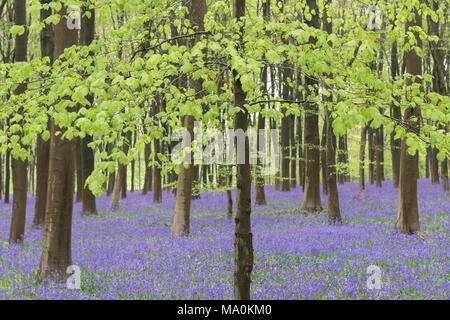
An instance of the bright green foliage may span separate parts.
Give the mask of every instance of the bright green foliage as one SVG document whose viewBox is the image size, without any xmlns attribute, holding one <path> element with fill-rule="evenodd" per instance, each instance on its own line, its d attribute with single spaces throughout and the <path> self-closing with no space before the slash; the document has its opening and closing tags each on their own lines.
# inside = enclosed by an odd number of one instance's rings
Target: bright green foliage
<svg viewBox="0 0 450 320">
<path fill-rule="evenodd" d="M 340 9 L 336 0 L 326 9 L 323 1 L 318 1 L 320 17 L 325 9 L 333 20 L 333 34 L 306 25 L 312 14 L 303 1 L 288 1 L 283 9 L 280 1 L 272 1 L 272 18 L 266 23 L 259 11 L 261 1 L 247 1 L 248 13 L 244 21 L 231 21 L 231 0 L 209 0 L 203 40 L 193 45 L 192 38 L 196 32 L 188 19 L 188 9 L 175 0 L 97 0 L 92 2 L 97 11 L 97 39 L 88 47 L 75 46 L 66 50 L 63 57 L 49 67 L 47 59 L 39 59 L 38 46 L 30 46 L 29 62 L 0 64 L 0 124 L 0 152 L 10 148 L 14 157 L 31 158 L 28 148 L 40 134 L 46 141 L 49 137 L 47 122 L 52 118 L 59 127 L 67 128 L 64 137 L 69 140 L 89 134 L 95 138 L 90 147 L 97 151 L 95 170 L 87 182 L 94 193 L 100 196 L 107 173 L 116 170 L 117 161 L 126 164 L 144 152 L 144 145 L 155 139 L 170 140 L 165 127 L 173 131 L 183 126 L 179 118 L 190 113 L 207 127 L 221 127 L 220 116 L 230 125 L 232 116 L 239 110 L 232 106 L 232 70 L 237 71 L 249 103 L 246 107 L 252 116 L 260 112 L 267 118 L 278 120 L 282 117 L 281 108 L 287 108 L 286 114 L 300 114 L 303 103 L 275 103 L 272 109 L 253 102 L 279 99 L 280 93 L 262 92 L 260 81 L 261 69 L 267 64 L 272 67 L 288 64 L 305 76 L 319 80 L 320 89 L 317 96 L 308 96 L 308 100 L 332 111 L 334 132 L 339 135 L 370 122 L 373 129 L 383 125 L 388 134 L 395 130 L 397 139 L 405 136 L 404 128 L 387 117 L 392 102 L 404 109 L 412 104 L 422 108 L 423 123 L 419 137 L 412 135 L 407 136 L 408 152 L 425 152 L 425 142 L 439 149 L 438 160 L 450 157 L 450 135 L 438 126 L 450 122 L 450 97 L 423 90 L 418 84 L 406 89 L 405 74 L 391 82 L 389 73 L 370 69 L 370 63 L 378 59 L 383 33 L 385 49 L 395 40 L 399 45 L 399 57 L 403 57 L 404 50 L 414 50 L 422 57 L 425 49 L 418 48 L 410 30 L 405 34 L 405 21 L 411 17 L 412 6 L 418 6 L 425 22 L 428 16 L 434 21 L 445 22 L 444 7 L 448 8 L 449 1 L 443 1 L 437 13 L 418 0 L 377 1 L 384 15 L 383 31 L 365 31 L 366 16 L 359 14 L 366 9 L 362 1 L 352 1 Z M 39 21 L 40 1 L 31 0 L 28 9 L 32 23 L 29 27 L 30 39 L 36 41 L 43 26 Z M 138 142 L 125 156 L 120 147 L 124 142 L 124 132 L 138 131 Z M 179 82 L 189 77 L 204 80 L 202 96 L 196 96 L 191 86 Z M 167 156 L 160 154 L 159 158 L 163 163 L 163 173 L 176 168 Z M 244 25 L 245 50 L 237 50 L 239 29 Z M 19 83 L 28 83 L 26 92 L 18 97 L 12 94 Z M 438 40 L 425 29 L 418 30 L 424 42 Z M 291 85 L 300 91 L 298 97 L 307 96 L 305 87 L 291 79 Z M 19 35 L 24 32 L 24 27 L 9 25 L 10 35 Z M 424 86 L 431 83 L 433 76 L 425 73 L 421 79 Z M 46 19 L 45 24 L 56 24 L 60 17 L 56 14 Z M 106 143 L 115 143 L 115 148 L 109 156 L 104 150 Z M 61 9 L 61 2 L 52 2 L 48 5 L 55 10 Z M 81 5 L 79 0 L 66 0 L 65 5 Z M 94 95 L 94 104 L 89 106 L 88 95 Z M 331 95 L 334 99 L 332 103 L 323 100 Z M 173 28 L 177 29 L 177 39 L 173 39 Z M 310 37 L 316 37 L 316 44 L 310 44 Z"/>
</svg>

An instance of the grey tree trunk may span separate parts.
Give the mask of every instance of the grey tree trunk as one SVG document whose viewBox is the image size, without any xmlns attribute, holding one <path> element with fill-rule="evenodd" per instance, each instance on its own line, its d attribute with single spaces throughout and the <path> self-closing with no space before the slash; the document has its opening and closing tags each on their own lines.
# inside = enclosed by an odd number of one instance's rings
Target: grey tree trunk
<svg viewBox="0 0 450 320">
<path fill-rule="evenodd" d="M 251 181 L 249 157 L 249 141 L 246 135 L 245 142 L 245 163 L 236 165 L 237 170 L 236 179 L 236 206 L 234 246 L 235 250 L 234 273 L 234 298 L 237 300 L 250 300 L 250 294 L 251 273 L 253 268 L 253 248 L 251 228 Z M 235 81 L 234 92 L 234 105 L 241 108 L 245 103 L 246 95 L 242 88 L 240 78 L 237 78 L 238 74 L 236 70 L 232 70 Z M 234 130 L 242 129 L 246 133 L 248 125 L 248 111 L 244 108 L 244 110 L 235 114 L 234 123 Z M 245 0 L 233 0 L 233 17 L 239 21 L 245 14 Z M 243 36 L 244 28 L 240 28 L 240 46 L 239 50 L 244 50 Z"/>
<path fill-rule="evenodd" d="M 10 229 L 9 242 L 14 243 L 23 242 L 25 228 L 26 206 L 28 183 L 27 171 L 28 163 L 26 160 L 18 159 L 13 159 L 13 203 Z M 28 33 L 26 19 L 26 0 L 14 0 L 14 19 L 15 25 L 21 25 L 25 27 L 25 32 L 21 35 L 15 37 L 15 62 L 22 62 L 27 60 L 27 55 Z M 26 83 L 21 83 L 14 92 L 15 95 L 20 95 L 24 93 L 26 89 Z M 22 110 L 18 112 L 24 112 Z"/>
<path fill-rule="evenodd" d="M 417 192 L 418 166 L 418 152 L 411 156 L 407 151 L 406 137 L 402 140 L 401 151 L 399 183 L 399 197 L 397 218 L 395 228 L 402 233 L 409 234 L 413 234 L 420 231 Z M 420 128 L 421 111 L 419 106 L 414 107 L 412 106 L 405 110 L 404 121 L 410 123 L 407 133 L 419 134 Z M 406 72 L 414 77 L 422 74 L 422 59 L 417 55 L 415 50 L 410 50 L 406 52 Z M 414 9 L 414 18 L 406 23 L 406 30 L 408 31 L 410 27 L 418 26 L 422 27 L 422 18 L 416 9 Z M 422 42 L 417 31 L 412 31 L 416 39 L 418 47 L 422 47 Z M 409 77 L 406 85 L 412 85 L 413 81 Z M 421 80 L 417 79 L 414 81 L 418 82 Z M 414 118 L 417 120 L 410 120 Z"/>
<path fill-rule="evenodd" d="M 73 206 L 74 184 L 74 163 L 75 149 L 74 142 L 62 139 L 62 134 L 56 135 L 57 131 L 64 132 L 64 129 L 58 128 L 52 120 L 51 127 L 49 173 L 49 178 L 42 250 L 39 272 L 39 278 L 42 279 L 49 275 L 57 274 L 64 278 L 66 274 L 66 268 L 72 263 L 71 248 L 72 212 Z M 67 27 L 67 20 L 64 16 L 66 12 L 64 5 L 59 13 L 62 17 L 58 24 L 55 25 L 55 37 L 54 60 L 64 53 L 64 49 L 76 44 L 78 37 L 78 33 L 76 29 L 70 30 Z"/>
</svg>

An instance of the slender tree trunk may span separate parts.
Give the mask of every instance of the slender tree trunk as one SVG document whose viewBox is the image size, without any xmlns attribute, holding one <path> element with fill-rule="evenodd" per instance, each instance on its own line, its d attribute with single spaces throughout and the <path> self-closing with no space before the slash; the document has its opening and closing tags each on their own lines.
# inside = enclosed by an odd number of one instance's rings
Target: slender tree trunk
<svg viewBox="0 0 450 320">
<path fill-rule="evenodd" d="M 322 182 L 322 189 L 324 194 L 328 194 L 327 189 L 327 137 L 327 128 L 326 119 L 322 129 L 321 142 L 321 162 Z"/>
<path fill-rule="evenodd" d="M 50 140 L 44 141 L 41 137 L 37 137 L 37 149 L 36 178 L 36 192 L 35 207 L 33 223 L 35 227 L 39 228 L 43 226 L 45 217 L 46 199 L 48 183 L 48 176 L 49 154 Z"/>
<path fill-rule="evenodd" d="M 227 191 L 227 210 L 228 218 L 230 218 L 231 220 L 233 209 L 233 202 L 231 188 L 230 190 L 232 183 L 232 179 L 231 172 L 228 178 L 227 177 L 228 183 L 228 187 L 229 187 Z"/>
<path fill-rule="evenodd" d="M 382 187 L 382 177 L 383 179 L 382 170 L 382 145 L 380 144 L 381 136 L 381 128 L 379 128 L 374 132 L 376 133 L 375 140 L 377 142 L 376 149 L 376 187 Z"/>
<path fill-rule="evenodd" d="M 118 162 L 118 167 L 114 183 L 114 187 L 112 192 L 112 196 L 110 202 L 110 209 L 115 210 L 119 207 L 120 203 L 119 199 L 120 193 L 123 188 L 124 184 L 123 183 L 123 179 L 126 179 L 126 165 L 122 164 L 123 163 Z M 123 143 L 122 150 L 125 155 L 128 155 L 130 144 L 130 131 L 123 135 L 125 141 Z"/>
<path fill-rule="evenodd" d="M 395 139 L 396 133 L 394 129 L 390 136 L 391 152 L 392 164 L 392 168 L 393 180 L 394 188 L 398 188 L 399 177 L 400 163 L 400 159 L 401 139 Z M 393 82 L 399 74 L 399 67 L 397 49 L 397 41 L 394 41 L 391 48 L 391 77 Z M 391 113 L 391 117 L 395 119 L 400 122 L 402 115 L 400 106 L 398 106 L 393 102 L 390 107 Z"/>
<path fill-rule="evenodd" d="M 143 195 L 146 195 L 150 189 L 152 182 L 151 175 L 152 169 L 149 165 L 149 159 L 151 152 L 151 143 L 147 144 L 146 145 L 144 151 L 144 161 L 145 169 L 144 180 L 144 184 L 142 192 Z"/>
<path fill-rule="evenodd" d="M 296 149 L 295 145 L 296 141 L 295 136 L 295 115 L 290 115 L 290 154 L 291 158 L 290 163 L 291 167 L 290 174 L 290 178 L 291 188 L 296 188 L 297 184 L 296 182 L 297 180 L 296 175 L 297 177 L 296 167 L 297 169 L 296 158 Z"/>
<path fill-rule="evenodd" d="M 367 129 L 367 125 L 366 127 L 365 125 L 361 127 L 361 140 L 360 144 L 359 173 L 359 191 L 365 190 L 365 155 L 366 143 Z"/>
<path fill-rule="evenodd" d="M 234 298 L 237 300 L 250 300 L 250 294 L 251 273 L 253 268 L 253 248 L 251 228 L 251 179 L 249 157 L 249 141 L 247 135 L 245 138 L 245 163 L 236 165 L 237 172 L 236 177 L 236 200 L 235 235 L 234 244 L 235 252 L 234 275 Z M 241 81 L 236 70 L 232 70 L 235 81 L 234 92 L 234 106 L 241 108 L 245 103 L 246 95 L 242 88 Z M 248 125 L 248 112 L 244 107 L 243 110 L 235 114 L 234 123 L 234 130 L 242 129 L 246 133 Z M 233 17 L 239 21 L 245 14 L 245 0 L 233 0 Z M 243 33 L 240 36 L 240 50 L 244 50 Z M 239 32 L 244 33 L 243 26 Z M 237 152 L 237 144 L 235 149 Z"/>
<path fill-rule="evenodd" d="M 418 152 L 411 156 L 407 151 L 406 137 L 402 139 L 401 152 L 400 170 L 399 183 L 399 191 L 398 212 L 395 227 L 402 233 L 409 234 L 413 234 L 420 231 L 417 192 L 418 164 Z M 419 134 L 421 113 L 420 107 L 412 105 L 405 110 L 404 121 L 410 124 L 407 133 Z M 406 52 L 406 72 L 414 77 L 422 74 L 422 59 L 417 55 L 415 50 L 410 50 Z M 418 13 L 417 9 L 414 9 L 415 16 L 412 21 L 406 22 L 406 30 L 408 31 L 409 27 L 422 26 L 422 18 Z M 417 31 L 413 31 L 418 48 L 422 47 L 422 42 Z M 407 78 L 407 85 L 411 86 L 412 82 L 411 78 Z M 417 78 L 415 81 L 420 82 Z"/>
<path fill-rule="evenodd" d="M 319 107 L 316 103 L 308 102 L 305 106 L 305 134 L 306 156 L 306 170 L 304 200 L 303 198 L 302 208 L 309 212 L 322 212 L 322 207 L 320 195 L 320 152 L 318 148 L 320 144 L 319 131 L 318 125 L 319 119 L 318 117 Z M 307 0 L 307 4 L 311 10 L 315 10 L 316 14 L 312 15 L 312 19 L 308 24 L 312 27 L 318 29 L 320 28 L 319 19 L 319 11 L 315 0 Z M 315 87 L 318 85 L 317 81 L 308 77 L 306 80 L 306 88 Z M 315 39 L 310 41 L 314 44 L 317 40 Z"/>
<path fill-rule="evenodd" d="M 345 171 L 346 169 L 344 168 L 345 164 L 345 135 L 341 135 L 343 136 L 339 136 L 338 145 L 338 151 L 339 149 L 338 156 L 338 162 L 340 165 L 341 169 L 338 174 L 339 182 L 342 186 L 345 182 Z"/>
<path fill-rule="evenodd" d="M 264 189 L 265 180 L 263 176 L 261 176 L 261 158 L 258 154 L 257 163 L 257 172 L 255 192 L 255 205 L 266 205 L 265 188 Z M 258 150 L 260 152 L 259 147 L 261 143 L 260 130 L 265 130 L 265 119 L 260 112 L 258 116 L 258 125 L 257 142 Z M 263 75 L 262 78 L 264 84 L 267 79 Z M 266 66 L 263 70 L 263 73 L 266 73 Z"/>
<path fill-rule="evenodd" d="M 281 179 L 281 191 L 285 192 L 290 191 L 290 178 L 289 171 L 290 167 L 289 152 L 290 148 L 289 143 L 290 134 L 289 125 L 290 123 L 289 118 L 286 114 L 286 108 L 282 108 L 283 115 L 281 127 L 281 138 L 282 156 Z M 283 78 L 283 84 L 282 88 L 283 99 L 290 100 L 288 79 L 291 76 L 289 70 L 286 65 L 286 68 L 282 70 Z"/>
<path fill-rule="evenodd" d="M 438 149 L 434 147 L 430 149 L 432 150 L 431 151 L 429 159 L 430 167 L 431 181 L 433 185 L 438 184 L 440 183 L 439 178 L 439 163 L 436 157 L 438 153 Z"/>
<path fill-rule="evenodd" d="M 325 147 L 325 157 L 324 161 L 326 165 L 325 170 L 322 167 L 322 171 L 325 171 L 325 177 L 326 189 L 328 192 L 328 223 L 331 224 L 340 223 L 341 221 L 339 198 L 337 185 L 336 168 L 336 152 L 337 144 L 336 137 L 333 130 L 332 124 L 334 119 L 332 118 L 330 109 L 326 105 L 325 110 L 325 116 L 324 131 L 321 137 L 326 140 Z M 332 22 L 328 20 L 328 12 L 325 7 L 323 18 L 323 28 L 328 34 L 332 34 Z M 329 6 L 328 10 L 332 10 L 332 1 L 328 0 L 325 4 Z M 324 97 L 332 106 L 333 97 Z M 331 41 L 328 45 L 332 46 Z"/>
<path fill-rule="evenodd" d="M 260 165 L 261 167 L 261 158 L 258 154 L 257 161 L 257 172 L 255 192 L 255 205 L 266 205 L 265 186 L 265 179 L 261 174 Z M 258 151 L 261 143 L 260 130 L 264 130 L 266 125 L 265 118 L 260 111 L 258 117 L 257 147 Z M 262 69 L 261 76 L 261 81 L 263 85 L 263 91 L 265 94 L 268 93 L 268 68 L 266 64 Z M 263 16 L 265 21 L 268 22 L 270 21 L 270 0 L 266 0 L 262 5 Z"/>
<path fill-rule="evenodd" d="M 426 150 L 426 155 L 425 159 L 426 167 L 425 171 L 426 171 L 425 175 L 427 179 L 430 177 L 430 160 L 431 148 L 429 145 Z"/>
<path fill-rule="evenodd" d="M 443 190 L 448 192 L 450 189 L 449 185 L 448 170 L 448 161 L 447 159 L 443 159 L 445 160 L 441 162 L 441 174 Z"/>
<path fill-rule="evenodd" d="M 89 187 L 90 186 L 85 186 L 86 180 L 92 173 L 95 167 L 95 161 L 94 150 L 88 146 L 93 140 L 93 136 L 87 135 L 81 140 L 81 148 L 82 174 L 83 178 L 82 183 L 82 212 L 90 214 L 97 214 L 96 199 Z M 88 46 L 91 44 L 95 36 L 95 8 L 90 9 L 84 5 L 82 9 L 81 22 L 80 41 L 81 45 Z M 90 93 L 86 98 L 92 106 L 94 102 L 94 96 Z M 84 3 L 88 4 L 89 0 Z"/>
<path fill-rule="evenodd" d="M 369 123 L 367 140 L 368 138 L 368 146 L 369 166 L 369 182 L 370 184 L 374 184 L 375 180 L 374 163 L 375 157 L 373 141 L 374 143 L 374 129 L 370 127 L 370 123 Z"/>
<path fill-rule="evenodd" d="M 153 168 L 153 203 L 160 203 L 162 200 L 161 169 L 160 164 L 161 166 L 161 162 L 158 157 L 157 159 L 158 166 L 157 164 Z M 159 153 L 161 153 L 161 142 L 158 138 L 153 141 L 154 143 L 154 151 L 155 155 L 157 158 Z"/>
<path fill-rule="evenodd" d="M 36 152 L 36 194 L 33 223 L 33 226 L 39 228 L 43 226 L 45 217 L 48 182 L 49 156 L 50 140 L 44 141 L 40 136 L 37 137 Z M 54 40 L 54 29 L 53 24 L 45 24 L 45 26 L 41 31 L 40 35 L 41 53 L 41 57 L 48 57 L 51 65 L 53 62 Z M 41 8 L 40 13 L 40 21 L 42 22 L 50 16 L 52 15 L 52 8 L 46 9 Z M 52 0 L 40 0 L 41 4 L 47 4 L 52 2 Z M 46 127 L 49 128 L 49 123 Z"/>
<path fill-rule="evenodd" d="M 172 228 L 172 234 L 176 236 L 188 236 L 190 231 L 190 212 L 192 189 L 193 165 L 192 152 L 190 152 L 189 157 L 190 162 L 187 168 L 185 166 L 183 162 L 180 166 L 180 172 L 178 176 L 176 198 L 174 216 Z M 184 124 L 186 129 L 191 137 L 191 142 L 194 135 L 194 117 L 191 115 L 186 115 Z M 200 1 L 204 2 L 206 0 L 192 0 L 192 5 L 198 5 L 195 1 Z M 200 85 L 200 91 L 201 89 L 201 83 Z"/>
<path fill-rule="evenodd" d="M 4 203 L 7 204 L 10 202 L 10 164 L 11 154 L 9 149 L 7 149 L 5 157 L 5 188 Z"/>
<path fill-rule="evenodd" d="M 9 241 L 11 243 L 23 242 L 25 230 L 26 205 L 27 199 L 28 180 L 27 177 L 27 168 L 28 164 L 26 160 L 18 159 L 13 159 L 13 202 Z M 26 24 L 26 0 L 14 0 L 14 19 L 15 25 L 21 25 L 25 27 L 25 32 L 20 36 L 16 36 L 15 41 L 15 62 L 22 62 L 27 60 L 27 56 L 28 32 Z M 24 93 L 26 89 L 26 84 L 21 83 L 13 94 L 20 95 Z"/>
<path fill-rule="evenodd" d="M 328 108 L 325 110 L 326 114 L 326 122 L 325 124 L 327 129 L 326 140 L 326 161 L 327 165 L 326 176 L 326 181 L 328 193 L 328 220 L 329 224 L 339 223 L 342 221 L 340 213 L 339 197 L 338 192 L 336 177 L 336 165 L 335 161 L 336 157 L 335 151 L 337 146 L 336 137 L 333 131 L 332 125 L 333 121 L 330 110 Z"/>
<path fill-rule="evenodd" d="M 122 169 L 123 171 L 123 166 L 120 162 L 118 165 L 118 169 L 114 180 L 114 184 L 110 202 L 110 208 L 111 210 L 115 210 L 119 208 L 120 202 L 119 200 L 121 187 L 122 187 L 122 183 L 121 180 L 123 176 L 121 173 Z"/>
<path fill-rule="evenodd" d="M 43 238 L 42 253 L 40 263 L 39 274 L 41 279 L 50 274 L 57 274 L 62 277 L 65 277 L 67 267 L 72 264 L 71 251 L 71 238 L 74 185 L 74 165 L 75 149 L 74 142 L 62 139 L 62 134 L 56 135 L 57 131 L 65 132 L 64 128 L 58 128 L 52 119 L 51 128 L 49 170 L 49 178 L 45 219 L 45 224 Z M 77 43 L 77 30 L 69 30 L 67 27 L 67 20 L 64 16 L 66 12 L 64 5 L 60 12 L 61 19 L 55 26 L 55 40 L 54 59 L 58 58 L 63 53 L 65 49 Z"/>
<path fill-rule="evenodd" d="M 436 42 L 430 42 L 430 49 L 434 64 L 433 65 L 433 91 L 446 97 L 448 89 L 447 88 L 448 84 L 445 78 L 446 75 L 444 62 L 446 51 L 445 52 L 444 34 L 448 21 L 445 21 L 440 32 L 440 25 L 439 21 L 435 22 L 429 16 L 428 18 L 429 32 L 440 39 Z M 437 155 L 438 151 L 437 148 L 432 148 L 432 151 L 430 161 L 432 184 L 439 184 L 439 163 L 437 159 Z M 441 176 L 443 180 L 443 190 L 449 190 L 448 179 L 447 157 L 441 164 Z M 436 13 L 439 9 L 439 1 L 433 0 L 435 1 L 431 1 L 432 8 Z M 441 124 L 440 128 L 446 130 L 446 125 Z"/>
<path fill-rule="evenodd" d="M 188 156 L 189 160 L 188 167 L 185 167 L 185 163 L 181 163 L 178 177 L 175 208 L 172 230 L 172 234 L 176 236 L 189 235 L 190 229 L 190 211 L 192 191 L 193 165 L 193 154 L 191 151 Z M 192 25 L 197 26 L 199 32 L 204 31 L 204 17 L 207 11 L 206 0 L 192 0 L 191 3 L 190 14 L 190 18 Z M 189 134 L 192 142 L 194 136 L 194 116 L 190 115 L 185 115 L 185 127 Z M 195 89 L 197 99 L 201 98 L 202 85 L 202 81 L 190 78 L 191 87 Z M 201 36 L 197 35 L 195 38 L 195 43 L 201 42 Z M 206 170 L 206 165 L 202 167 Z"/>
<path fill-rule="evenodd" d="M 136 162 L 134 158 L 131 162 L 131 187 L 130 191 L 133 192 L 134 192 L 135 188 L 135 172 Z M 137 136 L 137 132 L 136 130 L 133 134 L 133 148 L 136 144 Z M 139 154 L 138 155 L 139 157 Z"/>
<path fill-rule="evenodd" d="M 298 144 L 297 152 L 299 160 L 298 163 L 299 179 L 299 183 L 302 187 L 302 190 L 304 187 L 304 173 L 303 158 L 302 160 L 303 154 L 303 140 L 302 135 L 303 131 L 302 126 L 302 116 L 300 115 L 297 119 Z"/>
<path fill-rule="evenodd" d="M 84 187 L 87 178 L 90 176 L 94 169 L 94 151 L 87 145 L 93 141 L 92 136 L 87 136 L 81 140 L 81 150 L 83 162 L 83 182 L 82 205 L 82 212 L 92 214 L 97 214 L 96 199 L 92 192 L 89 188 L 89 186 Z"/>
<path fill-rule="evenodd" d="M 83 167 L 81 151 L 81 141 L 80 139 L 76 139 L 75 145 L 76 155 L 76 192 L 76 200 L 75 200 L 77 203 L 82 201 L 83 187 L 83 180 L 84 182 L 83 173 Z"/>
</svg>

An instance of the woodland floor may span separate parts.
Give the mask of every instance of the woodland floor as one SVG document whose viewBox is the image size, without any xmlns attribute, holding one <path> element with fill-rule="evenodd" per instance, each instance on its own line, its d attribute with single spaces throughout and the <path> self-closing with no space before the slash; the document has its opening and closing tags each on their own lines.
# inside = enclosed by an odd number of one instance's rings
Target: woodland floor
<svg viewBox="0 0 450 320">
<path fill-rule="evenodd" d="M 252 208 L 252 226 L 255 262 L 252 277 L 252 299 L 450 299 L 450 227 L 449 223 L 450 197 L 444 195 L 440 185 L 434 186 L 427 180 L 420 180 L 418 188 L 421 230 L 429 239 L 397 234 L 393 229 L 396 217 L 397 193 L 390 181 L 385 181 L 381 189 L 369 185 L 360 199 L 353 199 L 357 193 L 357 183 L 348 183 L 339 187 L 341 208 L 344 225 L 329 227 L 326 223 L 326 211 L 317 216 L 304 217 L 299 209 L 303 195 L 300 186 L 286 193 L 277 191 L 271 186 L 266 187 L 267 206 Z M 143 196 L 137 190 L 121 202 L 121 209 L 115 212 L 108 211 L 109 197 L 103 196 L 97 200 L 98 216 L 81 216 L 81 204 L 74 205 L 72 256 L 74 264 L 82 269 L 81 290 L 68 290 L 63 283 L 36 284 L 35 277 L 40 257 L 42 230 L 31 230 L 34 199 L 28 198 L 27 223 L 24 245 L 8 248 L 7 243 L 9 231 L 11 205 L 0 204 L 0 269 L 0 299 L 232 299 L 233 249 L 234 223 L 226 217 L 226 195 L 222 193 L 206 193 L 192 203 L 191 234 L 189 238 L 173 239 L 170 234 L 175 199 L 171 193 L 163 192 L 163 204 L 152 205 L 152 193 Z M 368 276 L 366 270 L 369 265 L 378 265 L 382 272 L 381 290 L 369 290 L 366 285 Z M 326 210 L 326 196 L 321 197 Z"/>
</svg>

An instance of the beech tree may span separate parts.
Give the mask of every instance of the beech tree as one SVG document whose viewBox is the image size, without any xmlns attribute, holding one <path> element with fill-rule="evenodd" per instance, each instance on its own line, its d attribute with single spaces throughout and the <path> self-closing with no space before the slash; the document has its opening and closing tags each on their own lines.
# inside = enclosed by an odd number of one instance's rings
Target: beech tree
<svg viewBox="0 0 450 320">
<path fill-rule="evenodd" d="M 235 252 L 234 271 L 234 296 L 236 300 L 250 300 L 250 294 L 251 273 L 253 268 L 253 242 L 251 230 L 251 182 L 249 156 L 249 143 L 247 135 L 245 138 L 245 158 L 244 163 L 236 165 L 236 202 L 235 231 L 234 248 Z M 246 102 L 246 94 L 243 89 L 241 78 L 237 70 L 233 70 L 234 82 L 234 105 L 241 110 L 235 114 L 234 123 L 234 129 L 246 132 L 248 128 L 248 112 L 244 106 Z M 238 31 L 240 34 L 239 50 L 243 50 L 244 42 L 244 31 L 246 0 L 233 0 L 233 17 L 239 26 Z M 236 151 L 238 149 L 236 144 Z"/>
<path fill-rule="evenodd" d="M 322 206 L 320 196 L 320 154 L 319 147 L 320 143 L 319 132 L 318 115 L 319 109 L 317 104 L 313 102 L 307 102 L 305 105 L 305 123 L 304 128 L 306 154 L 305 155 L 305 164 L 306 168 L 305 175 L 305 189 L 302 208 L 309 212 L 319 212 L 322 210 Z M 308 0 L 307 5 L 311 13 L 311 19 L 307 22 L 309 26 L 318 29 L 320 27 L 319 23 L 318 8 L 315 0 Z M 306 83 L 310 99 L 317 93 L 317 81 L 309 77 L 306 77 Z M 316 41 L 313 38 L 309 44 L 313 47 Z"/>
<path fill-rule="evenodd" d="M 192 191 L 192 187 L 193 169 L 194 169 L 192 151 L 188 154 L 189 162 L 187 165 L 183 162 L 180 166 L 180 171 L 178 177 L 175 208 L 172 230 L 172 234 L 178 236 L 185 235 L 189 235 L 190 227 L 190 211 Z M 204 31 L 204 19 L 207 9 L 206 0 L 192 0 L 190 10 L 190 20 L 192 21 L 192 25 L 197 26 L 197 31 L 201 32 Z M 194 135 L 194 115 L 186 115 L 184 119 L 184 124 L 186 129 L 191 137 L 191 141 L 193 141 Z M 191 78 L 190 81 L 191 85 L 195 91 L 196 97 L 198 100 L 202 90 L 202 82 Z M 202 39 L 199 33 L 195 38 L 195 43 L 199 43 Z"/>
<path fill-rule="evenodd" d="M 12 216 L 9 239 L 9 243 L 22 242 L 25 231 L 25 223 L 28 181 L 27 174 L 28 160 L 17 157 L 13 159 L 13 201 Z M 27 51 L 28 34 L 26 18 L 26 0 L 14 0 L 15 25 L 20 26 L 24 29 L 22 35 L 17 35 L 15 41 L 15 61 L 22 62 L 27 60 Z M 20 83 L 14 92 L 14 95 L 18 96 L 24 93 L 26 89 L 26 83 Z"/>
<path fill-rule="evenodd" d="M 403 233 L 412 234 L 420 231 L 417 192 L 418 166 L 418 150 L 411 155 L 407 148 L 407 137 L 402 139 L 401 149 L 399 183 L 399 204 L 395 228 Z M 406 71 L 408 74 L 407 84 L 411 90 L 405 94 L 411 95 L 411 91 L 415 93 L 422 91 L 419 77 L 422 73 L 422 58 L 417 54 L 417 50 L 411 49 L 406 51 Z M 404 114 L 404 120 L 408 125 L 406 132 L 419 135 L 420 127 L 421 111 L 420 106 L 411 101 L 411 97 L 407 95 L 407 99 L 410 103 Z M 413 42 L 417 48 L 422 48 L 422 41 L 419 36 L 419 32 L 414 27 L 422 27 L 422 18 L 416 7 L 412 9 L 414 14 L 406 24 L 407 30 L 413 35 L 413 39 L 409 39 L 410 43 Z"/>
<path fill-rule="evenodd" d="M 42 251 L 39 270 L 39 277 L 42 279 L 47 276 L 57 274 L 63 277 L 66 275 L 66 268 L 72 264 L 71 246 L 73 201 L 74 191 L 74 165 L 75 146 L 74 141 L 64 137 L 64 133 L 67 129 L 60 127 L 56 121 L 52 119 L 50 125 L 50 136 L 49 169 L 47 199 L 46 208 L 43 238 Z M 67 8 L 63 6 L 58 13 L 61 17 L 59 22 L 55 25 L 54 32 L 55 32 L 54 61 L 64 54 L 65 49 L 77 44 L 78 38 L 78 30 L 75 28 L 68 28 Z M 61 95 L 60 100 L 57 104 L 64 104 L 65 97 Z"/>
</svg>

